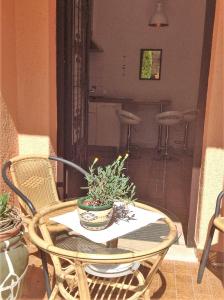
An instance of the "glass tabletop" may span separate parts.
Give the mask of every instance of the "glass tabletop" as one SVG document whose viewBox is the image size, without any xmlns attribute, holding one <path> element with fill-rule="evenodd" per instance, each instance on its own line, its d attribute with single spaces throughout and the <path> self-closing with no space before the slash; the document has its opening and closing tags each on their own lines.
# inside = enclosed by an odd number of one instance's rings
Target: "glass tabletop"
<svg viewBox="0 0 224 300">
<path fill-rule="evenodd" d="M 54 205 L 41 211 L 35 215 L 29 226 L 29 233 L 32 241 L 38 246 L 49 253 L 56 255 L 62 259 L 78 260 L 83 262 L 87 273 L 101 277 L 117 277 L 127 275 L 139 268 L 143 261 L 147 262 L 152 257 L 158 256 L 159 259 L 156 264 L 164 257 L 170 246 L 178 242 L 181 232 L 176 225 L 177 219 L 174 215 L 167 212 L 166 214 L 160 210 L 138 202 L 135 205 L 136 210 L 133 209 L 125 211 L 120 209 L 114 212 L 114 222 L 118 222 L 116 229 L 121 232 L 121 224 L 130 225 L 136 215 L 132 213 L 140 210 L 144 211 L 143 216 L 147 216 L 146 211 L 150 217 L 152 213 L 159 214 L 159 218 L 152 222 L 135 230 L 123 235 L 118 232 L 118 237 L 107 242 L 97 243 L 64 226 L 59 231 L 60 225 L 51 219 L 57 216 L 68 216 L 68 214 L 77 212 L 77 200 Z M 96 231 L 91 231 L 89 235 L 93 236 L 97 234 Z"/>
<path fill-rule="evenodd" d="M 143 255 L 147 252 L 152 254 L 166 247 L 169 247 L 173 244 L 177 244 L 182 232 L 181 231 L 176 224 L 178 224 L 178 219 L 171 213 L 167 211 L 166 212 L 160 210 L 156 210 L 150 206 L 137 203 L 136 205 L 148 210 L 161 213 L 161 218 L 145 226 L 107 242 L 99 243 L 94 242 L 74 231 L 68 229 L 66 232 L 58 233 L 54 239 L 55 246 L 65 249 L 86 254 L 112 255 L 129 253 L 130 257 Z M 128 213 L 121 212 L 115 213 L 115 220 L 122 216 L 123 219 L 128 225 L 132 216 L 132 212 Z M 94 230 L 89 233 L 93 236 L 97 234 Z M 74 205 L 69 207 L 74 210 Z M 60 210 L 57 210 L 57 214 L 60 214 Z M 119 225 L 116 229 L 119 230 Z"/>
</svg>

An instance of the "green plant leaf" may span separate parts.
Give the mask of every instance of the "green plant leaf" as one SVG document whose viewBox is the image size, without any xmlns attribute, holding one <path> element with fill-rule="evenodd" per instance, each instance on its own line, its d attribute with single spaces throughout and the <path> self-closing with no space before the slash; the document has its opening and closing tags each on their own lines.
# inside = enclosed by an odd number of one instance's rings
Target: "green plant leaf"
<svg viewBox="0 0 224 300">
<path fill-rule="evenodd" d="M 1 216 L 6 212 L 7 208 L 7 206 L 9 198 L 9 194 L 5 193 L 1 195 L 0 196 L 0 216 Z"/>
<path fill-rule="evenodd" d="M 121 201 L 125 201 L 129 202 L 134 201 L 135 193 L 135 187 L 134 183 L 130 182 L 130 178 L 124 174 L 125 166 L 125 162 L 127 158 L 127 155 L 123 157 L 120 156 L 113 162 L 105 167 L 100 166 L 96 167 L 95 166 L 97 160 L 96 158 L 89 168 L 89 174 L 86 175 L 88 194 L 94 201 L 98 199 L 97 203 L 101 203 L 102 205 L 109 202 Z"/>
</svg>

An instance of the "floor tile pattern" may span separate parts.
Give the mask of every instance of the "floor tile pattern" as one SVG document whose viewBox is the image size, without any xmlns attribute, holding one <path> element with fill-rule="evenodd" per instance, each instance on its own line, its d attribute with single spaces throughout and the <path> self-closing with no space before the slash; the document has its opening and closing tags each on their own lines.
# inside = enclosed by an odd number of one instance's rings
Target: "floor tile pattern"
<svg viewBox="0 0 224 300">
<path fill-rule="evenodd" d="M 151 300 L 224 300 L 224 267 L 209 268 L 211 269 L 206 268 L 202 282 L 199 286 L 196 281 L 198 268 L 198 263 L 191 263 L 165 260 L 162 265 L 159 271 L 154 278 L 151 285 L 150 292 Z M 47 299 L 45 291 L 40 259 L 36 256 L 35 252 L 30 255 L 30 261 L 21 296 L 18 300 L 45 300 Z M 52 274 L 53 269 L 50 264 L 49 267 Z M 62 299 L 59 296 L 58 299 Z"/>
</svg>

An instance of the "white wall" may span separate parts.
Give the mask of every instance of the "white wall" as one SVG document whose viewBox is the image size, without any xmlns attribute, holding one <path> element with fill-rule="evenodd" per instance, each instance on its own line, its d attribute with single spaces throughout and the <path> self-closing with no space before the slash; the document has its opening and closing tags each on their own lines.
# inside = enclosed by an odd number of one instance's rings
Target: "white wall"
<svg viewBox="0 0 224 300">
<path fill-rule="evenodd" d="M 172 99 L 172 109 L 178 110 L 196 108 L 200 69 L 205 8 L 205 0 L 196 1 L 194 0 L 164 0 L 165 8 L 169 21 L 169 27 L 157 28 L 147 26 L 155 6 L 155 1 L 145 0 L 94 0 L 93 36 L 97 43 L 104 49 L 104 53 L 91 53 L 90 62 L 90 85 L 96 85 L 100 93 L 116 96 L 130 97 L 136 100 L 165 99 Z M 162 59 L 161 80 L 157 81 L 153 80 L 149 81 L 139 80 L 139 74 L 140 52 L 140 48 L 155 48 L 162 49 Z M 126 56 L 126 76 L 122 75 L 123 56 Z M 182 129 L 178 129 L 179 134 L 182 135 Z M 178 135 L 173 139 L 179 139 Z M 154 119 L 155 109 L 152 116 Z"/>
</svg>

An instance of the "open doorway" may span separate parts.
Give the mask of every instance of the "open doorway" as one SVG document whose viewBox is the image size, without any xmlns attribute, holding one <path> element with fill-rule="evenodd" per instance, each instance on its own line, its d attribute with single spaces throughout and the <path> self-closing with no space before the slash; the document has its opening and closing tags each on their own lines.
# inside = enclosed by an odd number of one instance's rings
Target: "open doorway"
<svg viewBox="0 0 224 300">
<path fill-rule="evenodd" d="M 74 122 L 71 113 L 78 96 L 72 92 L 72 44 L 66 35 L 72 36 L 73 11 L 79 1 L 58 1 L 57 16 L 58 38 L 58 129 L 58 150 L 59 154 L 82 165 L 98 156 L 101 164 L 106 164 L 115 158 L 120 152 L 124 153 L 127 135 L 127 126 L 121 123 L 116 111 L 123 109 L 140 116 L 141 122 L 134 127 L 132 133 L 132 153 L 133 159 L 129 159 L 128 172 L 132 179 L 136 184 L 140 201 L 164 208 L 175 214 L 182 224 L 187 245 L 193 246 L 197 204 L 197 195 L 201 162 L 201 155 L 206 96 L 215 6 L 215 1 L 206 1 L 196 9 L 187 4 L 187 15 L 183 3 L 169 3 L 169 11 L 172 22 L 168 28 L 149 32 L 146 21 L 148 14 L 142 4 L 133 9 L 128 1 L 121 4 L 117 1 L 113 2 L 113 7 L 108 6 L 108 2 L 101 0 L 95 0 L 92 21 L 93 40 L 90 44 L 91 21 L 90 14 L 85 13 L 86 22 L 82 23 L 86 37 L 82 46 L 84 79 L 81 106 L 78 122 Z M 198 111 L 197 120 L 191 124 L 189 142 L 189 155 L 183 152 L 184 122 L 177 125 L 171 132 L 170 138 L 171 145 L 174 150 L 173 160 L 157 159 L 158 134 L 158 125 L 155 121 L 155 115 L 161 111 L 161 105 L 163 110 L 182 110 L 192 107 Z M 139 70 L 141 49 L 161 49 L 161 80 L 139 81 Z M 69 176 L 66 169 L 63 174 L 63 181 L 68 183 L 63 187 L 67 194 L 74 195 L 74 178 Z M 73 128 L 74 123 L 84 130 L 81 138 L 71 145 Z M 193 31 L 185 25 L 184 21 L 188 14 L 194 14 L 192 21 Z M 178 7 L 183 15 L 181 26 L 178 31 L 178 20 L 172 13 L 176 13 Z M 82 1 L 85 5 L 86 12 L 91 12 L 90 1 Z M 176 37 L 179 31 L 184 43 L 179 43 Z M 143 38 L 144 43 L 137 39 L 137 47 L 134 41 L 137 36 Z M 126 28 L 127 34 L 122 37 L 122 26 Z M 138 26 L 144 26 L 144 32 L 140 33 Z M 90 61 L 90 71 L 88 67 L 88 57 Z M 66 181 L 67 177 L 72 178 L 70 182 Z M 90 75 L 90 84 L 88 79 Z"/>
</svg>

